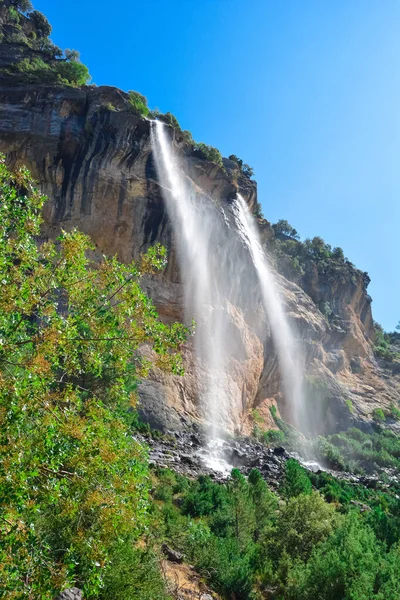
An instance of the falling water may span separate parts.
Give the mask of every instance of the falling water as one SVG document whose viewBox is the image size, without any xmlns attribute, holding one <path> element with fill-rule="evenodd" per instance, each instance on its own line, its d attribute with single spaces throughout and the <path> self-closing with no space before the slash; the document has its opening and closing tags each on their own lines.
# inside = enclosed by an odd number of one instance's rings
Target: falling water
<svg viewBox="0 0 400 600">
<path fill-rule="evenodd" d="M 152 145 L 159 179 L 174 232 L 185 297 L 186 316 L 188 320 L 194 317 L 196 322 L 195 347 L 197 363 L 197 381 L 199 401 L 205 422 L 209 424 L 214 438 L 218 429 L 229 430 L 228 422 L 235 422 L 235 415 L 242 415 L 247 399 L 230 374 L 232 364 L 235 369 L 245 369 L 246 354 L 235 323 L 238 313 L 252 315 L 254 323 L 254 302 L 260 291 L 277 353 L 285 398 L 289 406 L 293 424 L 297 424 L 301 402 L 301 383 L 302 375 L 293 338 L 278 293 L 278 288 L 260 243 L 256 226 L 244 200 L 240 196 L 229 206 L 215 202 L 194 184 L 185 174 L 185 166 L 176 153 L 167 127 L 161 122 L 156 121 L 151 124 Z M 249 269 L 249 257 L 256 268 Z"/>
<path fill-rule="evenodd" d="M 239 233 L 250 251 L 257 274 L 261 290 L 263 303 L 270 327 L 272 336 L 277 352 L 285 397 L 290 407 L 291 419 L 294 425 L 302 429 L 302 409 L 303 405 L 302 390 L 302 381 L 303 371 L 299 357 L 299 351 L 296 345 L 294 337 L 283 309 L 274 275 L 261 245 L 255 220 L 249 212 L 248 206 L 239 194 L 234 206 Z"/>
<path fill-rule="evenodd" d="M 220 222 L 222 215 L 208 197 L 194 189 L 193 185 L 185 176 L 167 133 L 167 129 L 163 123 L 154 120 L 151 125 L 152 144 L 158 173 L 171 222 L 174 230 L 180 267 L 184 284 L 187 317 L 196 321 L 195 345 L 196 349 L 199 394 L 205 420 L 211 427 L 211 433 L 214 437 L 217 427 L 223 427 L 227 409 L 229 405 L 226 386 L 227 379 L 226 356 L 226 312 L 218 274 L 211 258 L 215 246 L 223 233 Z"/>
</svg>

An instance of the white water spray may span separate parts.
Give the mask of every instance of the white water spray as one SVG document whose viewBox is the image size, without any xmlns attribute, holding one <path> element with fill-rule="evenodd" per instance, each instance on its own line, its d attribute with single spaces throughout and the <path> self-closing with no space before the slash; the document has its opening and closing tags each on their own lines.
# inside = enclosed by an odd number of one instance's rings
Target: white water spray
<svg viewBox="0 0 400 600">
<path fill-rule="evenodd" d="M 151 124 L 152 147 L 159 179 L 174 233 L 185 296 L 186 318 L 190 321 L 194 316 L 196 323 L 195 348 L 197 363 L 197 377 L 198 395 L 205 422 L 209 424 L 211 436 L 216 437 L 218 429 L 229 430 L 246 409 L 247 398 L 243 396 L 243 389 L 236 384 L 231 375 L 231 367 L 245 370 L 245 355 L 240 334 L 234 321 L 245 314 L 254 316 L 254 299 L 259 289 L 277 352 L 284 394 L 293 422 L 297 426 L 301 404 L 302 371 L 297 356 L 297 349 L 279 297 L 278 287 L 261 246 L 256 225 L 243 198 L 239 197 L 231 206 L 218 204 L 198 188 L 185 174 L 186 170 L 176 154 L 168 129 L 162 122 L 156 121 Z M 249 269 L 249 253 L 255 268 Z"/>
<path fill-rule="evenodd" d="M 192 183 L 185 178 L 164 124 L 155 120 L 151 125 L 152 144 L 157 169 L 168 211 L 175 235 L 179 261 L 185 293 L 186 315 L 188 319 L 194 318 L 196 322 L 195 344 L 197 363 L 198 391 L 205 421 L 211 426 L 211 434 L 214 438 L 218 426 L 224 428 L 228 403 L 226 384 L 227 378 L 225 339 L 225 322 L 226 314 L 223 295 L 220 290 L 218 274 L 215 270 L 215 261 L 211 261 L 211 255 L 220 237 L 218 213 L 221 217 L 209 197 L 195 190 Z"/>
<path fill-rule="evenodd" d="M 299 357 L 299 350 L 296 346 L 295 340 L 282 306 L 277 283 L 269 264 L 268 258 L 262 248 L 255 220 L 249 212 L 248 206 L 239 194 L 234 206 L 239 233 L 250 251 L 257 274 L 260 286 L 264 308 L 266 312 L 272 336 L 277 352 L 283 387 L 285 396 L 290 408 L 291 417 L 294 425 L 301 428 L 303 403 L 302 384 L 303 369 Z"/>
</svg>

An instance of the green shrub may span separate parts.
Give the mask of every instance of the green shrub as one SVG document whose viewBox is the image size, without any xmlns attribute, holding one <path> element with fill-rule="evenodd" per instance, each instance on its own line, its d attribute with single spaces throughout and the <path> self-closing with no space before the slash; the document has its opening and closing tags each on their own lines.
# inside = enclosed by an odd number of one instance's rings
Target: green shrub
<svg viewBox="0 0 400 600">
<path fill-rule="evenodd" d="M 45 82 L 52 83 L 56 81 L 57 77 L 51 66 L 40 58 L 35 57 L 30 59 L 26 58 L 22 60 L 15 65 L 15 70 L 23 75 L 26 80 L 30 82 Z"/>
<path fill-rule="evenodd" d="M 90 75 L 87 67 L 82 63 L 75 60 L 70 61 L 57 61 L 54 66 L 55 71 L 61 80 L 62 81 L 77 87 L 87 84 L 90 79 Z"/>
<path fill-rule="evenodd" d="M 351 413 L 354 413 L 354 408 L 353 403 L 351 399 L 346 399 L 345 402 L 348 408 Z"/>
<path fill-rule="evenodd" d="M 12 6 L 10 6 L 8 10 L 9 17 L 12 22 L 16 24 L 18 24 L 20 20 L 20 15 L 17 9 Z"/>
<path fill-rule="evenodd" d="M 222 156 L 218 149 L 215 148 L 202 142 L 198 143 L 195 143 L 194 150 L 204 159 L 213 162 L 219 166 L 223 167 Z"/>
<path fill-rule="evenodd" d="M 254 171 L 249 165 L 245 163 L 239 158 L 235 155 L 233 154 L 228 157 L 228 159 L 236 163 L 239 168 L 241 172 L 245 177 L 250 178 L 254 175 Z"/>
<path fill-rule="evenodd" d="M 267 444 L 271 444 L 281 443 L 285 441 L 285 434 L 283 431 L 270 429 L 262 433 L 262 440 Z"/>
<path fill-rule="evenodd" d="M 233 154 L 229 156 L 228 159 L 237 164 L 240 169 L 242 169 L 243 163 L 243 161 L 235 155 Z"/>
<path fill-rule="evenodd" d="M 12 0 L 11 3 L 12 7 L 14 7 L 19 10 L 23 12 L 27 12 L 32 10 L 32 4 L 30 0 Z"/>
<path fill-rule="evenodd" d="M 251 412 L 251 415 L 254 422 L 259 424 L 263 423 L 263 419 L 257 409 L 253 409 Z"/>
<path fill-rule="evenodd" d="M 256 201 L 254 205 L 253 213 L 255 217 L 259 219 L 263 219 L 264 217 L 262 210 L 262 207 L 260 203 Z"/>
<path fill-rule="evenodd" d="M 61 58 L 63 54 L 63 52 L 61 48 L 52 43 L 50 39 L 46 38 L 47 39 L 43 39 L 40 46 L 40 50 L 45 53 L 49 55 L 50 58 Z"/>
<path fill-rule="evenodd" d="M 270 409 L 269 409 L 272 416 L 275 421 L 276 421 L 278 417 L 277 416 L 277 409 L 275 405 L 271 405 Z"/>
<path fill-rule="evenodd" d="M 379 422 L 384 421 L 386 417 L 384 412 L 383 409 L 379 408 L 375 408 L 372 413 L 372 415 L 373 419 Z"/>
<path fill-rule="evenodd" d="M 109 102 L 104 105 L 103 106 L 105 110 L 112 112 L 116 112 L 117 109 L 116 108 L 111 102 Z"/>
<path fill-rule="evenodd" d="M 322 463 L 326 464 L 331 468 L 336 468 L 341 470 L 345 470 L 348 466 L 340 450 L 327 440 L 322 437 L 318 437 L 314 443 L 314 447 L 317 457 Z"/>
<path fill-rule="evenodd" d="M 96 599 L 101 600 L 126 600 L 130 598 L 137 600 L 170 600 L 170 596 L 166 590 L 165 583 L 160 571 L 158 557 L 152 550 L 145 550 L 135 547 L 133 543 L 119 543 L 113 550 L 104 578 L 102 589 Z"/>
<path fill-rule="evenodd" d="M 191 487 L 184 500 L 183 507 L 183 513 L 195 517 L 209 515 L 213 512 L 226 506 L 227 498 L 225 489 L 212 481 L 210 477 L 206 476 L 200 476 L 197 482 Z"/>
<path fill-rule="evenodd" d="M 48 38 L 51 34 L 52 28 L 49 22 L 45 16 L 40 12 L 35 10 L 29 14 L 29 18 L 33 23 L 37 30 L 39 37 Z"/>
<path fill-rule="evenodd" d="M 392 403 L 390 407 L 390 412 L 391 416 L 397 420 L 400 420 L 400 411 L 398 407 L 397 407 Z"/>
<path fill-rule="evenodd" d="M 153 108 L 155 109 L 149 110 L 148 117 L 151 119 L 156 119 L 162 115 L 161 111 L 157 108 Z"/>
<path fill-rule="evenodd" d="M 19 73 L 23 74 L 25 80 L 30 82 L 47 83 L 61 83 L 75 86 L 80 86 L 85 84 L 89 81 L 90 77 L 87 67 L 82 63 L 75 61 L 57 60 L 54 62 L 48 63 L 40 58 L 35 57 L 30 59 L 26 58 L 15 65 L 15 70 Z"/>
<path fill-rule="evenodd" d="M 247 164 L 245 162 L 242 167 L 242 172 L 244 176 L 248 178 L 252 178 L 254 174 L 254 169 Z"/>
<path fill-rule="evenodd" d="M 187 144 L 194 145 L 194 141 L 191 132 L 187 130 L 183 130 L 182 132 L 182 136 L 184 140 Z"/>
<path fill-rule="evenodd" d="M 159 117 L 160 119 L 168 125 L 176 129 L 180 130 L 181 128 L 179 123 L 177 119 L 172 113 L 168 112 Z"/>
<path fill-rule="evenodd" d="M 129 99 L 129 103 L 140 116 L 145 117 L 149 116 L 149 111 L 147 98 L 138 92 L 134 91 L 128 91 Z"/>
</svg>

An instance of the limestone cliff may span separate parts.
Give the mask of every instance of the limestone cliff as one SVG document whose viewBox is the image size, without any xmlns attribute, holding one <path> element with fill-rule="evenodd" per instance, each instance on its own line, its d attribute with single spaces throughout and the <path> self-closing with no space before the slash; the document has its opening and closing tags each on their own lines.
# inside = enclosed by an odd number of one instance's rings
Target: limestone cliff
<svg viewBox="0 0 400 600">
<path fill-rule="evenodd" d="M 132 110 L 127 94 L 115 88 L 88 86 L 77 88 L 55 85 L 29 84 L 7 72 L 0 80 L 0 151 L 4 152 L 12 166 L 25 165 L 31 170 L 41 189 L 50 199 L 45 209 L 43 237 L 55 237 L 60 230 L 76 227 L 91 236 L 99 253 L 117 255 L 123 262 L 135 259 L 152 244 L 160 242 L 170 250 L 168 264 L 163 274 L 146 282 L 148 291 L 153 298 L 161 315 L 167 320 L 183 318 L 183 294 L 173 237 L 152 157 L 149 135 L 150 123 Z M 388 409 L 399 400 L 398 373 L 390 372 L 390 365 L 378 366 L 372 351 L 373 332 L 370 300 L 365 289 L 362 273 L 358 271 L 351 280 L 330 278 L 323 280 L 315 273 L 309 273 L 302 287 L 280 275 L 279 280 L 283 299 L 304 351 L 307 374 L 307 393 L 311 407 L 310 431 L 321 433 L 345 428 L 354 423 L 368 427 L 373 409 L 379 406 Z M 239 349 L 231 361 L 229 389 L 232 401 L 227 427 L 233 431 L 249 432 L 252 428 L 252 409 L 257 407 L 266 427 L 274 426 L 268 407 L 275 402 L 284 417 L 290 418 L 281 393 L 277 357 L 255 289 L 248 291 L 254 294 L 254 315 L 244 314 L 239 305 L 230 305 L 230 323 Z M 172 428 L 201 419 L 192 346 L 190 341 L 184 349 L 186 375 L 182 378 L 154 372 L 140 390 L 142 415 L 152 424 L 164 428 Z M 257 200 L 256 184 L 241 174 L 231 161 L 225 161 L 223 168 L 196 155 L 180 131 L 171 129 L 172 142 L 186 158 L 187 174 L 195 185 L 221 203 L 229 202 L 238 190 L 252 208 Z M 4 68 L 16 55 L 19 60 L 24 49 L 3 42 L 0 47 L 0 65 Z M 330 323 L 318 308 L 323 300 L 328 300 L 336 316 Z M 267 222 L 260 222 L 267 240 L 273 237 L 273 231 Z"/>
</svg>

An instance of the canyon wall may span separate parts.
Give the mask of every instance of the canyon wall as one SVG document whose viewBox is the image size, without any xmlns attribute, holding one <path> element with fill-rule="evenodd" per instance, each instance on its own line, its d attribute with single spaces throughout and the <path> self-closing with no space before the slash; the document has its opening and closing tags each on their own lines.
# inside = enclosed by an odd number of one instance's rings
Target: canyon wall
<svg viewBox="0 0 400 600">
<path fill-rule="evenodd" d="M 78 228 L 92 237 L 98 254 L 117 255 L 124 263 L 135 259 L 151 245 L 160 242 L 168 248 L 168 265 L 163 273 L 148 279 L 144 284 L 164 320 L 184 319 L 183 292 L 173 236 L 151 152 L 149 122 L 133 111 L 127 94 L 113 87 L 84 86 L 77 88 L 55 85 L 30 84 L 9 75 L 7 69 L 0 77 L 0 151 L 5 153 L 11 166 L 27 165 L 49 202 L 45 205 L 43 238 L 55 238 L 62 229 Z M 399 376 L 389 364 L 378 364 L 373 354 L 373 325 L 370 302 L 361 271 L 350 279 L 321 278 L 317 272 L 309 274 L 302 287 L 277 274 L 284 304 L 304 355 L 306 374 L 306 394 L 310 409 L 309 432 L 325 433 L 342 429 L 355 424 L 369 429 L 373 410 L 378 407 L 388 409 L 399 400 Z M 275 426 L 268 407 L 275 403 L 284 419 L 290 420 L 290 411 L 282 395 L 277 357 L 257 289 L 245 289 L 254 298 L 251 314 L 238 305 L 229 305 L 231 335 L 237 341 L 229 367 L 229 390 L 231 404 L 226 427 L 233 432 L 249 433 L 253 427 L 253 408 L 266 429 Z M 144 419 L 162 429 L 178 428 L 202 419 L 192 343 L 190 339 L 183 350 L 186 373 L 184 377 L 172 376 L 156 371 L 140 387 L 140 409 Z M 235 163 L 224 159 L 224 169 L 196 153 L 179 130 L 170 128 L 171 141 L 185 159 L 185 176 L 217 203 L 229 203 L 239 191 L 251 209 L 257 204 L 256 183 L 242 174 Z M 22 50 L 18 45 L 3 43 L 0 47 L 0 68 L 20 58 Z M 272 240 L 274 232 L 266 220 L 258 220 L 266 243 Z M 336 318 L 330 322 L 317 308 L 328 300 Z"/>
</svg>

